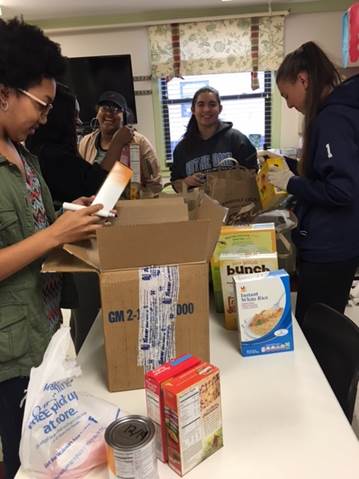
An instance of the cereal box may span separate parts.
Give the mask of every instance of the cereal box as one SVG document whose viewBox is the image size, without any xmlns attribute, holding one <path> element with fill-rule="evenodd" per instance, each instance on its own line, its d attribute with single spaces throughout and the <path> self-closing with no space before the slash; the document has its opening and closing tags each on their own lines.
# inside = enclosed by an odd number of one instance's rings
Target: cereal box
<svg viewBox="0 0 359 479">
<path fill-rule="evenodd" d="M 243 356 L 248 356 L 293 350 L 293 340 L 289 276 L 285 270 L 278 270 L 272 272 L 233 276 L 237 306 L 237 314 L 240 345 L 240 351 Z"/>
<path fill-rule="evenodd" d="M 166 424 L 168 435 L 168 460 L 170 467 L 182 476 L 217 450 L 223 446 L 222 422 L 219 372 L 218 368 L 206 362 L 202 362 L 190 370 L 166 382 L 163 386 L 164 395 Z"/>
<path fill-rule="evenodd" d="M 237 310 L 234 291 L 233 275 L 238 274 L 249 274 L 277 270 L 278 268 L 278 264 L 277 253 L 259 254 L 248 254 L 222 253 L 219 257 L 222 290 L 223 294 L 224 310 L 224 324 L 227 329 L 237 329 Z"/>
<path fill-rule="evenodd" d="M 147 415 L 154 421 L 156 432 L 156 450 L 157 456 L 162 462 L 167 462 L 167 434 L 165 425 L 163 393 L 162 388 L 163 383 L 176 375 L 180 374 L 189 369 L 199 364 L 202 360 L 190 354 L 186 354 L 181 356 L 166 363 L 154 370 L 147 372 L 145 376 L 145 391 L 146 395 Z"/>
<path fill-rule="evenodd" d="M 265 159 L 257 175 L 257 184 L 262 208 L 264 209 L 273 208 L 277 205 L 287 196 L 287 192 L 279 189 L 273 186 L 268 180 L 268 171 L 271 166 L 276 166 L 279 168 L 284 168 L 285 164 L 285 159 L 282 157 L 269 152 L 265 152 L 264 157 Z"/>
<path fill-rule="evenodd" d="M 275 227 L 274 223 L 257 223 L 259 224 L 228 226 L 223 226 L 214 252 L 211 261 L 211 272 L 216 310 L 216 311 L 222 313 L 224 310 L 221 282 L 219 260 L 220 253 L 237 253 L 246 254 L 269 253 L 276 252 L 276 246 Z"/>
</svg>

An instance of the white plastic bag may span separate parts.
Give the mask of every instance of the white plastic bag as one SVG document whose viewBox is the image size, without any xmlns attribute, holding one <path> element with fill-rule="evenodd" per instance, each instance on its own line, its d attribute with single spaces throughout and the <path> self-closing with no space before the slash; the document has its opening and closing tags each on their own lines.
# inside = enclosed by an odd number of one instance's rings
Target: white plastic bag
<svg viewBox="0 0 359 479">
<path fill-rule="evenodd" d="M 87 394 L 76 390 L 73 385 L 74 378 L 80 375 L 81 371 L 75 360 L 69 358 L 68 352 L 73 350 L 69 327 L 62 327 L 54 335 L 45 353 L 43 361 L 40 366 L 31 370 L 26 400 L 20 448 L 20 456 L 22 468 L 29 473 L 30 477 L 42 479 L 47 478 L 56 479 L 79 478 L 84 476 L 91 469 L 105 462 L 106 458 L 104 432 L 108 424 L 118 417 L 123 415 L 116 406 Z"/>
</svg>

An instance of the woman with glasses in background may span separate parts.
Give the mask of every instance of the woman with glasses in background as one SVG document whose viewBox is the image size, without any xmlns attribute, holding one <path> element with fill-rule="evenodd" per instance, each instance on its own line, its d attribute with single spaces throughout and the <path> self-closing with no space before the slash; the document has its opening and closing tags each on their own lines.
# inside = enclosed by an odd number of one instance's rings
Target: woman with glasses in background
<svg viewBox="0 0 359 479">
<path fill-rule="evenodd" d="M 128 131 L 132 131 L 131 138 L 127 141 L 139 145 L 141 179 L 142 189 L 146 190 L 153 193 L 158 193 L 162 188 L 159 162 L 153 147 L 147 138 L 135 130 L 128 126 L 130 112 L 125 99 L 120 93 L 113 91 L 105 91 L 99 98 L 96 108 L 97 112 L 96 119 L 98 123 L 98 128 L 93 132 L 83 137 L 79 145 L 79 151 L 82 157 L 88 162 L 101 164 L 113 140 L 115 134 L 122 136 L 128 135 Z"/>
<path fill-rule="evenodd" d="M 90 164 L 79 155 L 77 144 L 76 129 L 76 122 L 79 121 L 75 97 L 65 85 L 57 84 L 56 96 L 53 104 L 53 108 L 46 124 L 37 129 L 34 135 L 29 136 L 26 141 L 26 146 L 30 152 L 37 156 L 41 167 L 42 174 L 50 190 L 55 206 L 61 207 L 63 202 L 70 202 L 81 196 L 91 196 L 96 194 L 112 167 L 121 154 L 123 146 L 129 142 L 133 135 L 130 130 L 126 131 L 127 135 L 117 135 L 101 164 L 96 163 Z"/>
<path fill-rule="evenodd" d="M 100 218 L 94 215 L 103 205 L 86 207 L 76 212 L 67 212 L 56 219 L 49 191 L 41 175 L 37 160 L 22 145 L 28 135 L 34 134 L 39 126 L 46 123 L 56 92 L 56 79 L 63 74 L 65 65 L 59 46 L 45 37 L 42 31 L 17 19 L 7 21 L 0 20 L 0 331 L 0 433 L 7 479 L 13 479 L 19 467 L 19 448 L 23 411 L 23 396 L 29 380 L 30 369 L 39 365 L 52 334 L 59 325 L 61 318 L 60 301 L 62 290 L 62 277 L 58 275 L 40 275 L 40 269 L 44 256 L 53 249 L 67 243 L 89 238 L 101 227 Z M 85 197 L 76 202 L 85 206 L 89 202 Z"/>
</svg>

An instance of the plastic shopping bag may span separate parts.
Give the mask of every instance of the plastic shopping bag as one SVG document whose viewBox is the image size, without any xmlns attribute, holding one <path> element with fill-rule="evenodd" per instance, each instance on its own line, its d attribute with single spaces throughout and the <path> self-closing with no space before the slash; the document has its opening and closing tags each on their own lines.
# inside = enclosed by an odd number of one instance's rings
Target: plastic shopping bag
<svg viewBox="0 0 359 479">
<path fill-rule="evenodd" d="M 55 479 L 76 478 L 83 477 L 91 469 L 105 462 L 106 458 L 104 435 L 106 427 L 115 419 L 123 415 L 116 406 L 77 390 L 74 386 L 74 378 L 80 375 L 81 371 L 75 360 L 68 357 L 69 350 L 73 348 L 69 327 L 62 327 L 54 335 L 45 353 L 43 361 L 40 366 L 31 370 L 26 400 L 22 430 L 22 437 L 20 447 L 20 456 L 22 468 L 29 473 L 29 477 L 42 479 L 47 478 Z"/>
</svg>

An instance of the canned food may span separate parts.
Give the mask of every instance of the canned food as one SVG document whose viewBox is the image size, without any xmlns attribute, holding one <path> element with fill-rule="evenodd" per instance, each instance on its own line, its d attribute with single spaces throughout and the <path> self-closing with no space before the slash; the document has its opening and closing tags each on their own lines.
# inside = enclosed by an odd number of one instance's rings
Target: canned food
<svg viewBox="0 0 359 479">
<path fill-rule="evenodd" d="M 155 426 L 151 419 L 138 415 L 130 415 L 121 418 L 111 423 L 107 428 L 105 432 L 105 436 L 109 474 L 109 479 L 158 479 L 157 463 L 155 443 Z"/>
</svg>

